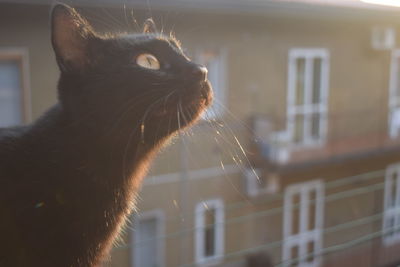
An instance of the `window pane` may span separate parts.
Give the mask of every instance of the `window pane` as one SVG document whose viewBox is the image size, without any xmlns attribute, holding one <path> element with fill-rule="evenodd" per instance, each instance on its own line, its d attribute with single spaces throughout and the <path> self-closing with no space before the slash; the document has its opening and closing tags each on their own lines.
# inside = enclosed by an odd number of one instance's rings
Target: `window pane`
<svg viewBox="0 0 400 267">
<path fill-rule="evenodd" d="M 394 232 L 395 222 L 395 217 L 393 216 L 389 216 L 391 217 L 386 218 L 386 226 L 387 231 L 384 235 L 389 237 L 393 235 L 395 231 Z"/>
<path fill-rule="evenodd" d="M 315 223 L 316 219 L 316 192 L 317 191 L 313 190 L 309 193 L 309 211 L 308 226 L 308 230 L 314 230 L 316 225 Z"/>
<path fill-rule="evenodd" d="M 322 59 L 320 58 L 315 58 L 313 62 L 313 78 L 312 83 L 313 81 L 312 88 L 312 102 L 313 104 L 320 103 L 321 101 L 321 75 Z"/>
<path fill-rule="evenodd" d="M 309 241 L 307 244 L 307 256 L 306 261 L 309 262 L 313 262 L 314 260 L 314 255 L 315 251 L 313 250 L 315 250 L 314 241 Z"/>
<path fill-rule="evenodd" d="M 319 113 L 315 113 L 311 115 L 311 137 L 316 140 L 318 140 L 320 137 L 320 119 L 321 117 Z"/>
<path fill-rule="evenodd" d="M 292 213 L 292 225 L 291 234 L 294 235 L 299 233 L 300 229 L 299 224 L 300 226 L 300 194 L 298 193 L 293 196 L 292 205 L 293 208 Z"/>
<path fill-rule="evenodd" d="M 295 116 L 294 135 L 294 140 L 295 142 L 299 142 L 303 141 L 304 137 L 304 115 L 300 114 L 299 114 Z"/>
<path fill-rule="evenodd" d="M 296 61 L 296 79 L 295 83 L 296 91 L 296 95 L 295 104 L 298 105 L 303 105 L 304 103 L 305 80 L 305 59 L 303 58 L 298 58 Z"/>
<path fill-rule="evenodd" d="M 291 185 L 287 195 L 285 197 L 285 218 L 292 220 L 289 222 L 284 221 L 284 247 L 283 260 L 286 261 L 295 257 L 300 257 L 299 261 L 293 264 L 286 263 L 285 266 L 314 266 L 319 256 L 314 253 L 318 252 L 321 248 L 322 236 L 322 230 L 315 222 L 322 219 L 322 214 L 318 214 L 317 205 L 315 202 L 317 197 L 323 194 L 322 189 L 322 183 L 313 182 L 296 185 Z M 286 208 L 290 208 L 290 218 L 287 214 Z M 299 207 L 300 202 L 302 205 Z M 291 206 L 288 205 L 289 202 Z"/>
<path fill-rule="evenodd" d="M 290 266 L 299 266 L 299 247 L 297 246 L 293 246 L 291 249 L 291 259 L 290 257 L 291 262 Z"/>
<path fill-rule="evenodd" d="M 4 127 L 9 126 L 20 124 L 22 122 L 21 103 L 21 83 L 20 79 L 21 75 L 19 66 L 18 62 L 14 61 L 2 61 L 0 64 L 0 127 Z"/>
<path fill-rule="evenodd" d="M 397 172 L 393 172 L 391 176 L 387 179 L 389 179 L 388 183 L 389 181 L 388 203 L 388 207 L 395 207 L 396 205 L 397 181 Z"/>
<path fill-rule="evenodd" d="M 400 97 L 400 57 L 397 57 L 396 60 L 397 67 L 396 70 L 397 68 L 397 73 L 395 75 L 395 96 L 393 97 Z"/>
<path fill-rule="evenodd" d="M 400 215 L 398 212 L 397 215 L 397 221 L 395 220 L 396 221 L 395 230 L 397 236 L 400 237 Z"/>
<path fill-rule="evenodd" d="M 215 227 L 213 226 L 211 227 L 207 227 L 205 231 L 205 255 L 207 256 L 211 256 L 215 255 Z"/>
<path fill-rule="evenodd" d="M 137 267 L 146 266 L 158 266 L 157 258 L 158 257 L 154 256 L 158 254 L 157 249 L 157 220 L 154 218 L 146 220 L 143 220 L 139 222 L 136 233 L 137 233 L 137 237 L 135 238 L 136 242 L 135 243 L 137 247 L 136 251 L 137 263 Z"/>
<path fill-rule="evenodd" d="M 205 255 L 207 256 L 211 256 L 215 255 L 215 220 L 216 210 L 214 209 L 210 209 L 205 211 L 205 233 L 204 231 L 205 237 Z"/>
</svg>

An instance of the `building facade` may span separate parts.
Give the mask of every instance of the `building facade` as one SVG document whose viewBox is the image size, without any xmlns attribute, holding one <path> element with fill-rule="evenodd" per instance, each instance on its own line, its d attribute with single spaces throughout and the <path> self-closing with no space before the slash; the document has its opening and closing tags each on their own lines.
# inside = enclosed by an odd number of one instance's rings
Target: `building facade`
<svg viewBox="0 0 400 267">
<path fill-rule="evenodd" d="M 135 27 L 128 15 L 132 11 L 139 21 L 150 13 L 166 30 L 173 29 L 191 57 L 207 66 L 216 99 L 212 107 L 194 128 L 174 139 L 153 164 L 141 190 L 138 208 L 104 266 L 255 266 L 255 260 L 262 266 L 396 266 L 400 259 L 396 252 L 400 249 L 400 116 L 399 101 L 400 27 L 399 10 L 376 8 L 366 5 L 334 3 L 329 4 L 273 1 L 264 6 L 251 2 L 241 5 L 230 5 L 221 0 L 211 4 L 178 8 L 173 0 L 169 5 L 154 1 L 151 10 L 138 4 L 126 7 L 123 3 L 108 4 L 106 10 L 87 1 L 82 9 L 95 26 L 104 30 Z M 37 117 L 56 100 L 57 69 L 50 44 L 46 3 L 36 5 L 0 3 L 0 126 L 26 122 Z"/>
</svg>

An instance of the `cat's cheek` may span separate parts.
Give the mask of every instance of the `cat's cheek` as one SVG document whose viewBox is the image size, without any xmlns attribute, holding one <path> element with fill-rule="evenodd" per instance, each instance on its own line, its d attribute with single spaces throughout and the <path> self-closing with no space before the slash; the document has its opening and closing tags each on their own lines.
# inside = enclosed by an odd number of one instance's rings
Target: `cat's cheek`
<svg viewBox="0 0 400 267">
<path fill-rule="evenodd" d="M 210 81 L 207 81 L 203 83 L 201 87 L 200 92 L 202 98 L 201 103 L 204 108 L 206 108 L 210 106 L 213 100 L 214 94 L 210 83 L 208 82 Z"/>
<path fill-rule="evenodd" d="M 212 104 L 212 101 L 213 103 L 214 94 L 212 90 L 210 90 L 208 94 L 205 97 L 203 103 L 206 109 L 207 108 Z"/>
</svg>

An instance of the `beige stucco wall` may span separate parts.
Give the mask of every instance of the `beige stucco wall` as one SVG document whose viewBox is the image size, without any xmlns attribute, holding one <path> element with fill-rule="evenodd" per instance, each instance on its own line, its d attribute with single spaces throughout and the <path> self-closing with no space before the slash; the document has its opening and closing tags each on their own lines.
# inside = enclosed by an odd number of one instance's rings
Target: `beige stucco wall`
<svg viewBox="0 0 400 267">
<path fill-rule="evenodd" d="M 370 46 L 371 28 L 376 25 L 367 21 L 352 22 L 346 21 L 341 22 L 266 18 L 247 18 L 211 17 L 202 20 L 194 18 L 176 26 L 177 34 L 187 46 L 194 50 L 198 47 L 222 47 L 228 52 L 228 108 L 237 118 L 226 116 L 220 121 L 234 128 L 234 133 L 245 146 L 249 144 L 251 133 L 239 124 L 248 122 L 250 114 L 263 114 L 276 121 L 277 130 L 285 129 L 284 120 L 286 113 L 287 81 L 287 69 L 288 53 L 291 48 L 327 48 L 330 54 L 329 123 L 328 141 L 372 134 L 378 131 L 385 135 L 387 130 L 387 108 L 390 55 L 389 51 L 375 51 Z M 282 236 L 282 213 L 278 212 L 274 215 L 251 218 L 226 226 L 225 252 L 230 253 L 280 240 Z M 224 132 L 227 142 L 219 155 L 218 150 L 222 146 L 213 140 L 215 136 L 212 129 L 206 134 L 207 126 L 199 126 L 188 139 L 185 149 L 191 152 L 188 162 L 191 170 L 219 166 L 222 153 L 222 162 L 228 165 L 233 164 L 232 155 L 240 154 L 234 139 L 229 130 Z M 236 175 L 229 175 L 225 179 L 222 171 L 221 176 L 189 182 L 189 196 L 186 201 L 191 210 L 195 207 L 196 202 L 210 198 L 221 197 L 228 208 L 238 202 L 246 203 L 240 169 Z M 334 219 L 339 218 L 340 223 L 371 215 L 377 208 L 368 202 L 375 201 L 374 195 L 365 195 L 357 198 L 329 203 L 326 207 L 326 219 L 327 227 L 339 222 Z M 150 210 L 161 205 L 167 214 L 174 217 L 178 215 L 173 209 L 173 201 L 180 199 L 179 184 L 169 185 L 145 185 L 142 192 L 143 201 L 139 203 L 140 210 Z M 344 172 L 338 173 L 328 170 L 312 171 L 302 175 L 295 173 L 283 180 L 281 186 L 283 191 L 287 183 L 292 183 L 319 178 L 334 179 L 366 171 L 368 168 L 356 167 L 349 163 Z M 180 146 L 179 141 L 165 151 L 153 169 L 152 175 L 179 172 Z M 240 209 L 226 212 L 227 219 L 251 214 L 282 206 L 282 201 L 269 201 L 267 196 L 261 204 L 249 204 Z M 179 240 L 167 240 L 166 266 L 174 266 L 181 264 L 179 256 L 171 252 L 171 248 L 180 248 Z M 347 233 L 326 235 L 327 246 L 336 243 L 345 242 L 349 237 Z M 356 238 L 370 231 L 376 230 L 376 225 L 368 224 L 356 230 L 352 229 L 352 237 Z M 277 263 L 280 259 L 281 246 L 269 251 Z M 193 239 L 184 253 L 192 257 L 193 249 Z M 347 211 L 342 207 L 351 202 L 351 208 Z M 237 260 L 241 257 L 227 258 L 227 262 Z M 385 168 L 386 160 L 381 164 L 378 168 Z M 361 123 L 362 118 L 368 118 L 368 122 Z M 191 215 L 186 219 L 192 221 L 195 216 Z M 193 25 L 200 25 L 191 32 Z M 158 201 L 161 194 L 164 201 Z M 357 207 L 368 207 L 361 210 Z"/>
<path fill-rule="evenodd" d="M 373 51 L 370 46 L 371 27 L 381 23 L 376 20 L 372 22 L 366 19 L 343 21 L 263 17 L 181 14 L 178 16 L 169 16 L 167 25 L 174 25 L 177 36 L 192 55 L 196 49 L 206 47 L 220 47 L 227 51 L 227 108 L 234 114 L 234 118 L 226 114 L 220 122 L 227 126 L 216 129 L 204 121 L 195 127 L 192 135 L 186 136 L 184 145 L 177 139 L 159 156 L 150 171 L 150 176 L 172 174 L 176 182 L 152 184 L 151 176 L 143 187 L 138 204 L 139 211 L 162 209 L 167 217 L 166 233 L 175 233 L 182 230 L 181 217 L 183 203 L 189 212 L 185 217 L 185 227 L 193 228 L 193 210 L 196 204 L 205 199 L 222 198 L 226 207 L 240 203 L 237 208 L 226 212 L 226 220 L 281 206 L 281 201 L 265 201 L 261 204 L 247 202 L 243 189 L 243 181 L 240 169 L 242 165 L 236 165 L 232 157 L 244 159 L 235 137 L 246 147 L 250 144 L 251 131 L 242 126 L 254 114 L 266 115 L 276 122 L 276 130 L 282 130 L 285 126 L 287 87 L 287 69 L 288 53 L 291 48 L 327 48 L 330 53 L 329 119 L 329 140 L 370 134 L 379 129 L 386 132 L 390 53 L 386 51 Z M 48 24 L 48 7 L 29 7 L 0 5 L 0 47 L 25 47 L 29 53 L 32 95 L 32 112 L 34 119 L 55 102 L 57 69 L 51 48 Z M 281 239 L 282 214 L 278 213 L 267 217 L 244 220 L 226 226 L 225 252 L 229 253 Z M 130 266 L 130 240 L 131 228 L 126 228 L 126 235 L 120 246 L 114 250 L 112 266 Z M 181 239 L 171 236 L 166 244 L 166 266 L 176 266 L 181 264 Z M 313 178 L 326 177 L 326 169 L 288 178 L 282 182 L 282 191 L 287 184 Z M 193 234 L 189 232 L 185 242 L 186 263 L 193 261 Z M 219 174 L 200 179 L 192 179 L 193 170 L 200 170 L 219 169 Z M 346 203 L 325 207 L 331 210 L 327 215 L 334 218 L 342 214 L 335 208 Z M 182 186 L 178 182 L 181 177 L 188 179 L 186 197 L 182 200 Z M 349 173 L 333 173 L 328 179 L 335 179 Z M 275 259 L 280 259 L 280 248 L 273 251 Z M 93 16 L 99 25 L 102 18 L 101 13 Z M 186 163 L 190 173 L 182 172 L 182 167 Z M 327 218 L 328 225 L 336 224 L 335 220 Z M 328 244 L 334 241 L 337 237 L 327 237 Z M 231 169 L 224 171 L 221 167 L 221 162 Z M 372 210 L 365 210 L 362 215 L 370 214 Z M 398 21 L 391 21 L 391 25 L 398 25 Z M 353 205 L 363 204 L 362 199 Z M 363 168 L 358 166 L 356 170 L 362 172 Z M 105 16 L 104 20 L 109 23 L 110 19 Z M 220 130 L 222 137 L 215 133 Z M 383 162 L 378 168 L 384 167 Z"/>
<path fill-rule="evenodd" d="M 47 7 L 42 7 L 32 6 L 26 7 L 2 4 L 0 10 L 0 48 L 22 48 L 27 50 L 29 55 L 31 90 L 32 102 L 32 117 L 37 118 L 41 114 L 49 107 L 55 103 L 56 97 L 56 83 L 58 75 L 58 69 L 53 54 L 50 42 L 50 34 L 48 18 L 49 10 Z"/>
</svg>

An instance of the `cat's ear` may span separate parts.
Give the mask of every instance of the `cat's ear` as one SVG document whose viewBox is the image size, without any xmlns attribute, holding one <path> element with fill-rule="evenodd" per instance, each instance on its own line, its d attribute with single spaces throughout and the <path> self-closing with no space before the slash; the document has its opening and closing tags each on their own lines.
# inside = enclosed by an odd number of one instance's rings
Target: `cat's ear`
<svg viewBox="0 0 400 267">
<path fill-rule="evenodd" d="M 143 33 L 156 33 L 157 31 L 157 29 L 155 23 L 152 18 L 148 18 L 148 20 L 147 18 L 143 25 Z"/>
<path fill-rule="evenodd" d="M 95 37 L 94 31 L 85 19 L 81 17 L 79 13 L 74 9 L 64 4 L 56 4 L 51 11 L 51 35 L 53 48 L 55 52 L 57 60 L 61 70 L 73 69 L 82 70 L 88 62 L 88 50 L 89 40 Z"/>
</svg>

